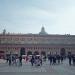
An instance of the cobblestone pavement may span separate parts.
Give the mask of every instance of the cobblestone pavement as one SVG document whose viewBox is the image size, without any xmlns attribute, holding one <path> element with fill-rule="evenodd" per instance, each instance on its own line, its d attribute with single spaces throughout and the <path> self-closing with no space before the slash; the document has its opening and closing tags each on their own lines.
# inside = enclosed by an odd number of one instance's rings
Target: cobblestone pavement
<svg viewBox="0 0 75 75">
<path fill-rule="evenodd" d="M 31 65 L 30 62 L 27 63 L 23 62 L 23 66 L 21 67 L 20 66 L 9 66 L 7 63 L 0 63 L 0 75 L 1 75 L 1 73 L 6 73 L 6 75 L 10 75 L 10 74 L 13 75 L 14 73 L 17 73 L 17 75 L 21 75 L 24 74 L 25 75 L 26 74 L 27 75 L 28 74 L 28 75 L 75 75 L 75 66 L 72 65 L 72 66 L 70 66 L 68 65 L 68 60 L 66 60 L 63 62 L 63 64 L 59 64 L 59 65 L 49 65 L 49 61 L 45 62 L 43 64 L 42 66 L 39 67 L 36 67 L 34 66 L 33 67 Z M 8 72 L 9 74 L 7 74 Z M 5 74 L 4 75 L 5 75 Z"/>
</svg>

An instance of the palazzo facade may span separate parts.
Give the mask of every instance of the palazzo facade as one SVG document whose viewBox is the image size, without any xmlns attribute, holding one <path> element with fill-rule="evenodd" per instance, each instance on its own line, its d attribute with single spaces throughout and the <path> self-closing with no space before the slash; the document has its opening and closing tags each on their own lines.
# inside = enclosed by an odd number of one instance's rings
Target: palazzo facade
<svg viewBox="0 0 75 75">
<path fill-rule="evenodd" d="M 9 55 L 11 51 L 12 54 L 17 54 L 17 56 L 20 52 L 21 48 L 23 48 L 24 54 L 35 54 L 33 53 L 40 54 L 47 54 L 51 52 L 51 53 L 56 54 L 54 53 L 60 54 L 64 54 L 64 55 L 66 54 L 67 56 L 68 52 L 72 52 L 70 53 L 75 54 L 75 35 L 63 35 L 55 34 L 57 35 L 51 34 L 47 34 L 45 31 L 44 27 L 42 27 L 41 32 L 40 30 L 39 34 L 10 34 L 5 32 L 5 29 L 1 35 L 0 33 L 0 58 L 3 57 L 5 57 L 8 53 Z"/>
</svg>

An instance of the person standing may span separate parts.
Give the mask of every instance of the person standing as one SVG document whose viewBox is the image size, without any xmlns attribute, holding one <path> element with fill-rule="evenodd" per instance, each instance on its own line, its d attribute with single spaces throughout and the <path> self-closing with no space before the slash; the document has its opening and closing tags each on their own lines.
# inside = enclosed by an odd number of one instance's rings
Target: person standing
<svg viewBox="0 0 75 75">
<path fill-rule="evenodd" d="M 42 67 L 42 57 L 39 58 L 40 62 L 40 63 Z"/>
<path fill-rule="evenodd" d="M 34 60 L 35 62 L 34 56 L 32 56 L 31 61 L 30 60 L 32 67 L 34 63 Z"/>
<path fill-rule="evenodd" d="M 50 53 L 49 57 L 50 65 L 52 64 L 52 55 Z"/>
<path fill-rule="evenodd" d="M 11 56 L 9 56 L 8 60 L 9 62 L 9 66 L 11 66 L 11 61 L 12 63 Z"/>
<path fill-rule="evenodd" d="M 73 60 L 73 64 L 75 67 L 75 56 L 74 54 L 72 58 Z"/>
<path fill-rule="evenodd" d="M 8 64 L 9 61 L 9 57 L 7 55 L 6 60 Z"/>
<path fill-rule="evenodd" d="M 20 55 L 19 60 L 19 65 L 22 66 L 22 55 Z"/>
<path fill-rule="evenodd" d="M 71 52 L 68 56 L 69 61 L 69 65 L 71 65 L 71 63 L 72 57 Z"/>
<path fill-rule="evenodd" d="M 63 55 L 60 55 L 60 58 L 62 64 L 63 62 Z"/>
<path fill-rule="evenodd" d="M 59 53 L 56 57 L 58 62 L 59 65 L 60 63 L 60 57 Z"/>
</svg>

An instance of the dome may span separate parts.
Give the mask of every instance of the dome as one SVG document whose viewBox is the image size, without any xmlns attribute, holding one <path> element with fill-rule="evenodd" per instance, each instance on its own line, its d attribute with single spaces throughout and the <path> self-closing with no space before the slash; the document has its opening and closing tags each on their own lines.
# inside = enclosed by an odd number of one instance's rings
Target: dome
<svg viewBox="0 0 75 75">
<path fill-rule="evenodd" d="M 38 33 L 41 35 L 46 35 L 48 33 L 46 32 L 44 27 L 42 27 L 40 32 Z"/>
</svg>

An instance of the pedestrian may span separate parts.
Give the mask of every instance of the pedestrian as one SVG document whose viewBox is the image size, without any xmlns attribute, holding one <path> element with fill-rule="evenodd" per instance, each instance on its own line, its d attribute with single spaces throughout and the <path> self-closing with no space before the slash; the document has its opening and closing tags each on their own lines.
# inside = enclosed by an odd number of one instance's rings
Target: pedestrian
<svg viewBox="0 0 75 75">
<path fill-rule="evenodd" d="M 75 67 L 75 55 L 73 55 L 73 64 Z"/>
<path fill-rule="evenodd" d="M 57 64 L 56 63 L 56 57 L 57 56 L 53 55 L 53 65 Z"/>
<path fill-rule="evenodd" d="M 49 57 L 50 65 L 52 64 L 52 55 L 50 53 Z"/>
<path fill-rule="evenodd" d="M 72 55 L 70 53 L 68 56 L 69 61 L 69 65 L 71 65 Z"/>
<path fill-rule="evenodd" d="M 34 57 L 33 55 L 30 61 L 32 66 L 33 66 L 35 61 Z"/>
<path fill-rule="evenodd" d="M 60 56 L 61 63 L 63 63 L 63 55 Z"/>
<path fill-rule="evenodd" d="M 60 55 L 57 55 L 56 58 L 59 65 L 60 63 Z"/>
<path fill-rule="evenodd" d="M 6 60 L 7 64 L 9 61 L 9 57 L 7 55 Z"/>
<path fill-rule="evenodd" d="M 22 55 L 20 55 L 19 60 L 19 66 L 22 66 Z"/>
<path fill-rule="evenodd" d="M 40 62 L 40 63 L 42 67 L 42 58 L 41 57 L 39 58 Z"/>
<path fill-rule="evenodd" d="M 11 61 L 12 63 L 11 56 L 9 56 L 8 60 L 9 62 L 9 66 L 11 66 Z"/>
<path fill-rule="evenodd" d="M 14 61 L 15 59 L 14 55 L 12 55 L 12 65 L 14 65 Z"/>
<path fill-rule="evenodd" d="M 17 57 L 15 55 L 14 58 L 14 65 L 17 66 L 17 60 L 16 62 Z"/>
</svg>

